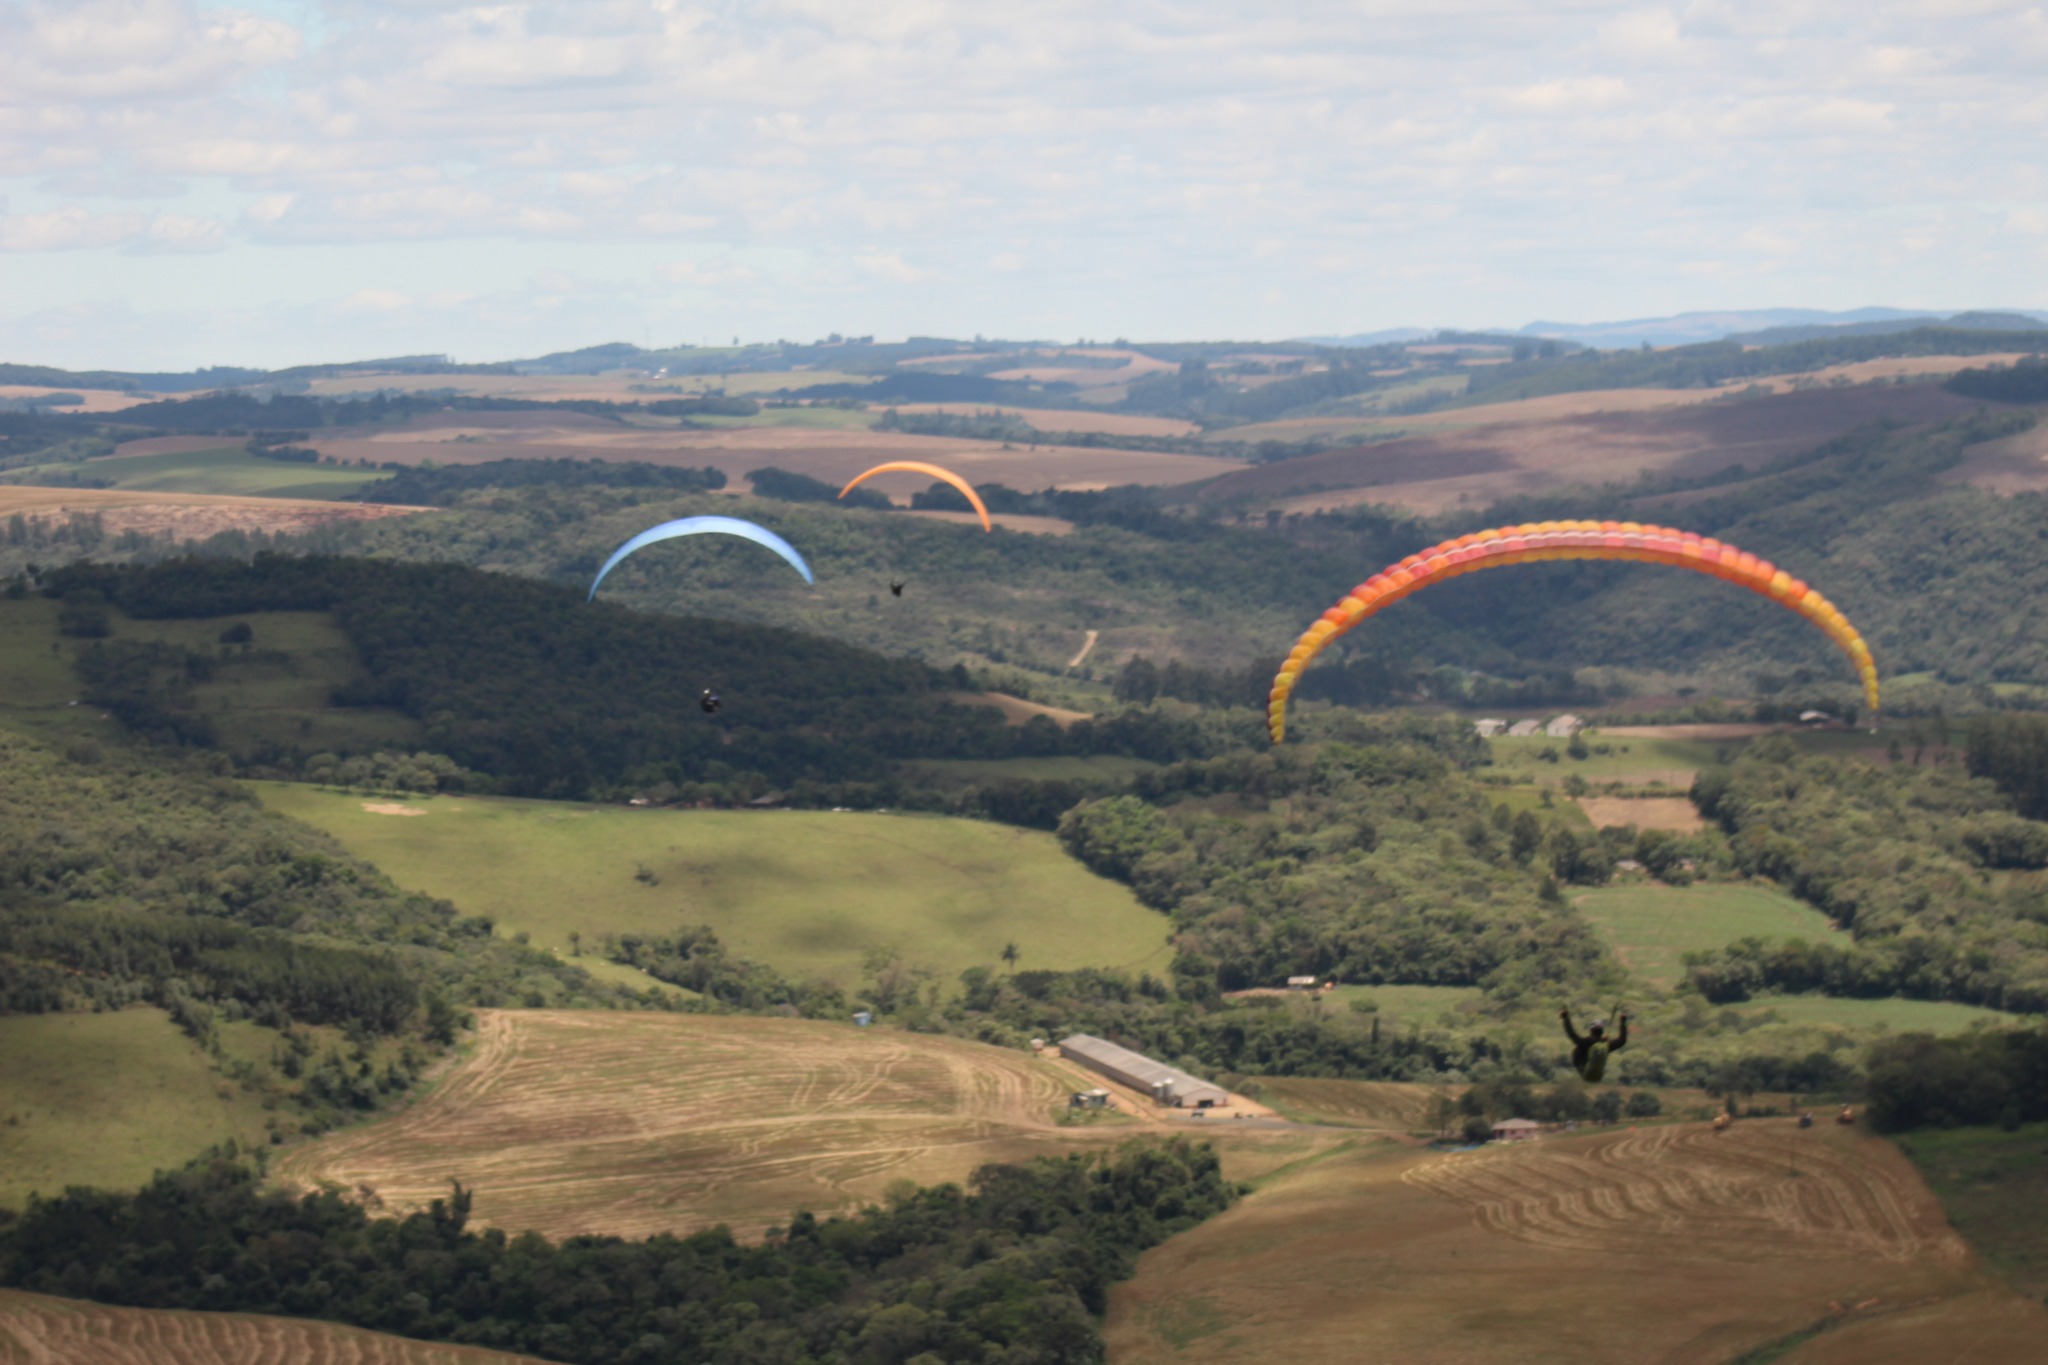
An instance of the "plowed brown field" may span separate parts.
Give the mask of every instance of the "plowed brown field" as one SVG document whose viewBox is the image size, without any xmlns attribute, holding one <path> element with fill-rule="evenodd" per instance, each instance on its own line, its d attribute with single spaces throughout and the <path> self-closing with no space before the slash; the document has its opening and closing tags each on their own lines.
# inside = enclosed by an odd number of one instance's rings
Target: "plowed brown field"
<svg viewBox="0 0 2048 1365">
<path fill-rule="evenodd" d="M 1572 1361 L 1576 1365 L 1716 1365 L 1819 1326 L 1833 1326 L 1784 1359 L 1808 1363 L 1939 1361 L 1971 1345 L 1970 1323 L 1978 1323 L 1989 1354 L 1965 1355 L 1967 1361 L 2041 1359 L 2011 1352 L 2012 1343 L 2048 1341 L 2048 1311 L 1997 1285 L 1949 1228 L 1939 1206 L 1893 1147 L 1855 1131 L 1755 1121 L 1718 1136 L 1702 1125 L 1546 1137 L 1532 1143 L 1441 1156 L 1376 1143 L 1283 1171 L 1232 1210 L 1146 1254 L 1134 1279 L 1114 1289 L 1108 1323 L 1112 1359 L 1121 1365 L 1286 1360 L 1302 1365 L 1384 1359 L 1410 1365 Z M 1831 1354 L 1837 1346 L 1870 1346 L 1871 1354 Z M 1914 1356 L 1938 1339 L 1944 1350 Z"/>
<path fill-rule="evenodd" d="M 446 1192 L 451 1177 L 476 1188 L 475 1216 L 482 1222 L 559 1237 L 587 1232 L 635 1236 L 728 1223 L 744 1234 L 783 1222 L 799 1207 L 825 1213 L 873 1201 L 899 1178 L 928 1183 L 963 1179 L 979 1166 L 1113 1140 L 1129 1129 L 1061 1129 L 1053 1115 L 1071 1091 L 1089 1086 L 1085 1073 L 1069 1064 L 953 1039 L 800 1020 L 589 1012 L 485 1011 L 475 1055 L 408 1111 L 286 1152 L 271 1169 L 285 1183 L 373 1185 L 389 1210 L 413 1209 Z"/>
<path fill-rule="evenodd" d="M 721 469 L 737 484 L 748 471 L 770 465 L 840 484 L 878 462 L 894 459 L 922 460 L 951 467 L 974 483 L 997 482 L 1019 490 L 1099 488 L 1132 483 L 1173 485 L 1217 477 L 1245 468 L 1242 463 L 1213 456 L 1043 445 L 1037 448 L 873 430 L 769 427 L 692 430 L 630 428 L 574 413 L 444 413 L 385 428 L 340 428 L 318 434 L 310 443 L 326 455 L 349 461 L 461 464 L 507 459 L 595 459 Z M 929 483 L 914 476 L 883 477 L 884 491 L 907 499 L 909 490 Z"/>
<path fill-rule="evenodd" d="M 1632 481 L 1641 473 L 1710 474 L 1739 463 L 1754 469 L 1773 458 L 1813 448 L 1856 427 L 1881 419 L 1915 424 L 1944 420 L 1974 411 L 1975 403 L 1929 384 L 1863 388 L 1823 389 L 1637 411 L 1507 421 L 1495 414 L 1494 423 L 1337 450 L 1255 467 L 1219 479 L 1204 490 L 1204 497 L 1280 498 L 1300 510 L 1365 502 L 1389 503 L 1433 512 L 1465 502 L 1480 506 L 1511 496 L 1548 492 L 1571 485 Z M 1491 409 L 1460 409 L 1460 415 L 1484 415 Z"/>
<path fill-rule="evenodd" d="M 547 1365 L 536 1358 L 465 1347 L 432 1344 L 326 1323 L 265 1316 L 122 1308 L 0 1289 L 0 1365 Z"/>
</svg>

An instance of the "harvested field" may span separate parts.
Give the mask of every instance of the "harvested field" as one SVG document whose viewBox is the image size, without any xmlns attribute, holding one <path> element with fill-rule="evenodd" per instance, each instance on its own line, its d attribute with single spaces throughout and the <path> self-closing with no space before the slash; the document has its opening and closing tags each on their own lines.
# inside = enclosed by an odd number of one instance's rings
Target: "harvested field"
<svg viewBox="0 0 2048 1365">
<path fill-rule="evenodd" d="M 467 1347 L 427 1343 L 324 1322 L 252 1315 L 124 1308 L 0 1289 L 0 1365 L 546 1365 L 537 1358 Z"/>
<path fill-rule="evenodd" d="M 1067 409 L 1037 409 L 957 403 L 898 404 L 898 411 L 905 414 L 937 413 L 970 416 L 992 412 L 1015 418 L 1040 431 L 1051 433 L 1088 433 L 1140 437 L 1180 437 L 1198 434 L 1200 429 L 1196 424 L 1183 420 L 1154 416 Z"/>
<path fill-rule="evenodd" d="M 2048 1312 L 2039 1304 L 2010 1293 L 1988 1290 L 1887 1311 L 1881 1305 L 1829 1328 L 1777 1358 L 1776 1365 L 1988 1365 L 2007 1365 L 2044 1358 L 2043 1342 L 2048 1339 Z"/>
<path fill-rule="evenodd" d="M 1496 424 L 1408 437 L 1270 464 L 1228 475 L 1206 488 L 1202 496 L 1284 499 L 1296 511 L 1380 501 L 1431 513 L 1464 503 L 1483 505 L 1505 497 L 1550 492 L 1573 484 L 1627 482 L 1647 471 L 1704 475 L 1738 464 L 1754 468 L 1780 456 L 1807 450 L 1856 427 L 1879 419 L 1923 424 L 1968 414 L 1976 404 L 1931 385 L 1823 389 L 1635 412 L 1599 413 L 1540 420 L 1499 421 L 1499 408 L 1464 409 L 1493 416 Z"/>
<path fill-rule="evenodd" d="M 1731 1263 L 1841 1256 L 1922 1265 L 1961 1263 L 1969 1253 L 1904 1157 L 1882 1140 L 1811 1141 L 1817 1130 L 1799 1130 L 1788 1120 L 1748 1122 L 1719 1133 L 1707 1125 L 1660 1126 L 1574 1142 L 1491 1145 L 1479 1151 L 1437 1157 L 1406 1172 L 1403 1177 L 1466 1207 L 1477 1226 L 1539 1246 L 1621 1259 L 1660 1254 Z M 1683 1227 L 1682 1247 L 1672 1248 L 1672 1231 Z"/>
<path fill-rule="evenodd" d="M 2005 496 L 2048 489 L 2048 421 L 2018 434 L 1969 447 L 1962 461 L 1955 467 L 1936 476 L 1938 481 L 1953 484 L 1966 484 Z"/>
<path fill-rule="evenodd" d="M 1259 1081 L 1263 1099 L 1276 1110 L 1296 1121 L 1396 1132 L 1426 1131 L 1430 1128 L 1432 1103 L 1440 1090 L 1436 1087 L 1406 1083 L 1353 1081 L 1328 1079 L 1262 1077 Z"/>
<path fill-rule="evenodd" d="M 1577 803 L 1596 828 L 1631 825 L 1643 830 L 1655 829 L 1689 833 L 1705 828 L 1706 824 L 1689 798 L 1676 796 L 1637 798 L 1589 797 L 1577 797 Z"/>
<path fill-rule="evenodd" d="M 1720 741 L 1752 738 L 1767 734 L 1796 731 L 1797 727 L 1788 727 L 1761 723 L 1726 722 L 1633 726 L 1601 726 L 1597 733 L 1601 738 L 1613 740 L 1635 739 L 1697 741 Z"/>
<path fill-rule="evenodd" d="M 560 1237 L 584 1233 L 642 1236 L 727 1223 L 749 1236 L 805 1207 L 822 1214 L 876 1201 L 893 1180 L 958 1181 L 985 1162 L 1022 1159 L 1128 1135 L 1129 1129 L 1067 1129 L 1052 1120 L 1070 1092 L 1095 1083 L 1073 1065 L 955 1039 L 792 1019 L 563 1011 L 482 1011 L 475 1054 L 409 1110 L 286 1152 L 271 1169 L 286 1184 L 370 1184 L 392 1210 L 416 1208 L 445 1193 L 450 1177 L 476 1187 L 476 1218 L 491 1225 Z"/>
<path fill-rule="evenodd" d="M 1351 1365 L 1370 1341 L 1373 1359 L 1424 1365 L 1557 1360 L 1561 1351 L 1585 1365 L 1719 1365 L 1813 1327 L 1836 1305 L 1868 1304 L 1868 1320 L 1840 1330 L 1872 1331 L 1883 1313 L 1910 1305 L 1964 1304 L 2005 1324 L 2048 1323 L 2048 1313 L 1996 1285 L 1945 1223 L 1940 1209 L 1896 1151 L 1874 1137 L 1830 1128 L 1801 1131 L 1786 1123 L 1746 1123 L 1717 1138 L 1703 1125 L 1548 1137 L 1533 1143 L 1440 1157 L 1384 1143 L 1354 1146 L 1279 1173 L 1232 1210 L 1144 1255 L 1135 1278 L 1113 1288 L 1107 1326 L 1112 1360 L 1131 1365 L 1187 1360 Z M 1795 1140 L 1799 1175 L 1785 1162 Z"/>
<path fill-rule="evenodd" d="M 75 514 L 97 515 L 109 536 L 133 531 L 146 536 L 168 536 L 178 540 L 200 540 L 227 530 L 299 533 L 324 525 L 406 515 L 429 509 L 400 506 L 245 496 L 158 492 L 143 490 L 47 488 L 0 484 L 0 518 L 20 514 L 32 520 L 63 520 Z"/>
<path fill-rule="evenodd" d="M 82 404 L 49 409 L 58 414 L 97 414 L 113 412 L 144 403 L 163 401 L 166 395 L 109 390 L 82 389 L 65 386 L 54 387 L 34 385 L 0 385 L 0 402 L 43 397 L 57 393 L 76 395 L 84 400 Z"/>
<path fill-rule="evenodd" d="M 1211 456 L 1044 445 L 1036 449 L 1007 447 L 998 442 L 920 436 L 855 428 L 759 427 L 695 430 L 626 427 L 571 413 L 443 413 L 384 428 L 341 428 L 319 434 L 310 442 L 324 454 L 348 461 L 460 464 L 507 459 L 600 459 L 722 469 L 737 485 L 750 470 L 770 465 L 840 484 L 876 463 L 893 459 L 920 460 L 950 466 L 974 483 L 997 482 L 1025 491 L 1047 488 L 1091 489 L 1131 483 L 1173 485 L 1213 478 L 1246 468 L 1242 463 Z M 906 476 L 889 486 L 907 499 L 909 490 L 925 484 Z"/>
</svg>

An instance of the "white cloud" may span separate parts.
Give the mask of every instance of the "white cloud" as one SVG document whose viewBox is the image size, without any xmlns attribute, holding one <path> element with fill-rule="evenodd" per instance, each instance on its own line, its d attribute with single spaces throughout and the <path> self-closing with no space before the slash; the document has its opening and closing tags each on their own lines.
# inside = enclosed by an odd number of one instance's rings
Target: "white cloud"
<svg viewBox="0 0 2048 1365">
<path fill-rule="evenodd" d="M 355 291 L 339 301 L 335 306 L 336 312 L 362 314 L 387 314 L 401 312 L 413 307 L 415 299 L 402 291 L 386 288 L 368 288 Z"/>
<path fill-rule="evenodd" d="M 0 218 L 0 252 L 46 252 L 79 250 L 120 245 L 133 240 L 149 224 L 146 216 L 134 212 L 97 214 L 75 205 L 43 213 L 14 215 Z"/>
<path fill-rule="evenodd" d="M 1418 320 L 1482 324 L 1763 300 L 1855 305 L 1872 289 L 2042 306 L 2034 218 L 2048 193 L 2040 142 L 2048 14 L 2021 0 L 1630 0 L 1374 0 L 1309 0 L 1283 7 L 1172 0 L 1115 8 L 1073 0 L 978 5 L 952 0 L 296 0 L 0 0 L 0 191 L 13 199 L 0 246 L 58 254 L 63 284 L 0 279 L 0 336 L 38 290 L 93 291 L 92 250 L 285 253 L 332 286 L 333 299 L 393 288 L 418 301 L 445 291 L 419 263 L 452 242 L 481 262 L 516 242 L 623 290 L 654 280 L 747 306 L 716 329 L 1095 333 L 1354 330 Z M 521 253 L 495 277 L 469 279 L 444 314 L 502 320 L 539 273 Z M 259 309 L 273 275 L 221 276 L 221 306 Z M 170 273 L 132 287 L 175 294 Z M 843 297 L 881 313 L 850 319 Z"/>
<path fill-rule="evenodd" d="M 158 215 L 148 226 L 136 244 L 136 249 L 152 253 L 185 254 L 212 252 L 224 249 L 227 244 L 227 229 L 223 223 L 213 220 L 180 215 Z"/>
<path fill-rule="evenodd" d="M 853 256 L 854 263 L 867 273 L 879 279 L 895 283 L 914 283 L 930 278 L 930 273 L 910 265 L 897 253 L 869 252 Z"/>
</svg>

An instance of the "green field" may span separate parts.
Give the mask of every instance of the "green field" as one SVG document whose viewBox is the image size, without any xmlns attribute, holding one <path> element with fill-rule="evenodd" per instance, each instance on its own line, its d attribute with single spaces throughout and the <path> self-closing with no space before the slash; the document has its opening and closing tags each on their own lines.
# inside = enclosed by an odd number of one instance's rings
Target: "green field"
<svg viewBox="0 0 2048 1365">
<path fill-rule="evenodd" d="M 1463 1006 L 1484 1000 L 1483 991 L 1479 987 L 1412 985 L 1347 985 L 1336 987 L 1325 996 L 1332 1004 L 1347 1007 L 1354 1001 L 1376 1004 L 1381 1015 L 1391 1022 L 1395 1020 L 1434 1023 L 1439 1016 L 1447 1012 L 1455 1013 Z"/>
<path fill-rule="evenodd" d="M 1974 1024 L 2008 1024 L 2019 1018 L 2003 1011 L 1956 1003 L 1891 998 L 1877 999 L 1836 998 L 1816 994 L 1760 996 L 1733 1008 L 1746 1017 L 1770 1011 L 1789 1024 L 1844 1028 L 1866 1033 L 1882 1029 L 1894 1032 L 1921 1032 L 1942 1035 L 1962 1033 Z"/>
<path fill-rule="evenodd" d="M 907 769 L 942 786 L 968 786 L 1004 781 L 1062 781 L 1120 783 L 1159 765 L 1145 760 L 1114 755 L 1085 756 L 1059 756 L 1000 759 L 951 759 L 919 760 L 904 764 Z"/>
<path fill-rule="evenodd" d="M 117 1012 L 0 1016 L 0 1207 L 18 1207 L 31 1192 L 53 1194 L 74 1183 L 128 1189 L 148 1180 L 154 1171 L 182 1164 L 211 1145 L 233 1138 L 248 1140 L 263 1134 L 263 1114 L 257 1102 L 214 1073 L 205 1055 L 157 1008 L 133 1008 Z"/>
<path fill-rule="evenodd" d="M 1920 1131 L 1895 1139 L 1941 1201 L 1955 1226 L 1984 1258 L 2019 1291 L 2033 1297 L 2048 1296 L 2048 1124 L 2034 1122 L 2009 1132 L 1989 1127 Z"/>
<path fill-rule="evenodd" d="M 109 611 L 110 639 L 156 640 L 208 656 L 213 662 L 213 678 L 193 685 L 190 709 L 213 720 L 224 750 L 246 754 L 267 741 L 313 753 L 324 750 L 351 753 L 416 747 L 422 733 L 416 721 L 390 708 L 338 708 L 329 704 L 330 690 L 362 672 L 353 645 L 326 612 L 277 612 L 228 617 L 141 621 Z M 73 706 L 81 687 L 71 662 L 89 642 L 57 635 L 58 603 L 39 597 L 0 601 L 0 725 L 46 738 L 119 740 L 121 728 L 94 706 Z M 255 634 L 247 649 L 220 645 L 221 632 L 237 622 L 248 622 Z"/>
<path fill-rule="evenodd" d="M 1682 979 L 1682 953 L 1723 947 L 1745 937 L 1826 939 L 1830 923 L 1823 914 L 1775 889 L 1759 885 L 1700 885 L 1682 888 L 1643 884 L 1594 890 L 1573 896 L 1573 903 L 1599 931 L 1637 982 L 1669 990 Z"/>
<path fill-rule="evenodd" d="M 568 955 L 572 930 L 589 946 L 607 932 L 666 933 L 688 924 L 709 924 L 734 951 L 794 975 L 822 975 L 855 987 L 871 950 L 892 950 L 911 963 L 932 967 L 947 987 L 969 966 L 998 967 L 1005 943 L 1019 946 L 1019 969 L 1127 966 L 1164 972 L 1166 919 L 1142 907 L 1125 887 L 1093 875 L 1065 855 L 1050 834 L 958 819 L 861 813 L 638 810 L 551 802 L 466 797 L 407 802 L 425 815 L 373 814 L 362 798 L 300 785 L 264 783 L 258 789 L 271 807 L 322 828 L 406 887 L 451 900 L 465 912 L 490 915 L 502 933 L 528 932 L 535 944 Z"/>
<path fill-rule="evenodd" d="M 1618 781 L 1634 786 L 1650 786 L 1661 783 L 1682 795 L 1696 770 L 1715 761 L 1718 754 L 1733 749 L 1740 741 L 1709 741 L 1685 739 L 1625 738 L 1605 739 L 1595 730 L 1587 730 L 1584 737 L 1590 747 L 1605 746 L 1610 752 L 1576 760 L 1566 757 L 1567 740 L 1541 736 L 1512 738 L 1497 736 L 1485 740 L 1496 773 L 1508 774 L 1520 781 L 1556 784 L 1574 772 L 1590 783 Z M 1553 763 L 1539 757 L 1548 750 L 1558 755 Z"/>
<path fill-rule="evenodd" d="M 326 465 L 292 463 L 256 458 L 238 444 L 218 449 L 176 453 L 102 457 L 83 464 L 58 466 L 66 477 L 78 476 L 105 481 L 111 487 L 131 490 L 331 500 L 341 498 L 369 483 L 390 477 L 388 473 Z M 14 482 L 34 482 L 36 469 L 17 471 Z"/>
</svg>

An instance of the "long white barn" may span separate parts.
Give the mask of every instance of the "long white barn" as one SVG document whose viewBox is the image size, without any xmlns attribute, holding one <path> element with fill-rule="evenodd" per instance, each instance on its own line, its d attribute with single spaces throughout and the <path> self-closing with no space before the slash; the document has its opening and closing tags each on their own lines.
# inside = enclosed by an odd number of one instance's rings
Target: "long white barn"
<svg viewBox="0 0 2048 1365">
<path fill-rule="evenodd" d="M 1220 1087 L 1121 1046 L 1090 1035 L 1078 1034 L 1062 1039 L 1059 1045 L 1062 1058 L 1070 1058 L 1109 1078 L 1151 1096 L 1158 1103 L 1187 1108 L 1207 1108 L 1228 1103 L 1228 1093 Z"/>
</svg>

